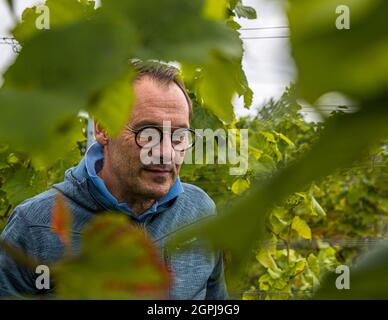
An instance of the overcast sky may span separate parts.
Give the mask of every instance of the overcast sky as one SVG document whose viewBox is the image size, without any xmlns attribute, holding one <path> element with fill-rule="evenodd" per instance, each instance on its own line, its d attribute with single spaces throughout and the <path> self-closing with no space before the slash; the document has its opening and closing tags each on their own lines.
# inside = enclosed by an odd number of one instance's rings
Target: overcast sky
<svg viewBox="0 0 388 320">
<path fill-rule="evenodd" d="M 290 55 L 289 42 L 289 38 L 275 38 L 288 34 L 287 22 L 282 5 L 282 1 L 268 0 L 245 0 L 244 4 L 252 6 L 256 9 L 258 17 L 256 20 L 239 19 L 238 22 L 242 25 L 242 29 L 251 29 L 249 30 L 241 30 L 242 38 L 263 37 L 276 37 L 267 39 L 243 39 L 245 52 L 243 62 L 243 66 L 247 76 L 250 85 L 254 92 L 254 101 L 250 110 L 244 109 L 242 99 L 236 99 L 234 102 L 236 114 L 240 116 L 255 113 L 255 109 L 271 98 L 278 98 L 282 93 L 287 85 L 294 80 L 296 73 L 293 61 Z M 6 36 L 10 36 L 9 31 L 12 27 L 14 23 L 7 8 L 5 0 L 0 0 L 0 37 Z M 0 76 L 8 66 L 15 58 L 15 54 L 10 45 L 0 45 Z M 20 17 L 24 8 L 43 2 L 41 0 L 14 0 L 17 16 Z"/>
<path fill-rule="evenodd" d="M 250 111 L 243 108 L 243 104 L 241 100 L 235 102 L 237 115 L 251 114 L 255 112 L 256 107 L 261 105 L 271 98 L 277 98 L 283 93 L 285 88 L 290 82 L 294 80 L 296 74 L 294 64 L 290 55 L 289 44 L 289 38 L 278 38 L 276 37 L 288 35 L 288 29 L 282 27 L 287 27 L 288 23 L 282 5 L 282 1 L 254 0 L 245 0 L 244 4 L 249 5 L 255 8 L 257 13 L 257 20 L 238 19 L 238 21 L 242 27 L 241 34 L 243 39 L 245 52 L 243 62 L 243 66 L 249 82 L 250 86 L 254 92 L 254 101 Z M 257 38 L 255 39 L 246 39 L 248 38 Z"/>
</svg>

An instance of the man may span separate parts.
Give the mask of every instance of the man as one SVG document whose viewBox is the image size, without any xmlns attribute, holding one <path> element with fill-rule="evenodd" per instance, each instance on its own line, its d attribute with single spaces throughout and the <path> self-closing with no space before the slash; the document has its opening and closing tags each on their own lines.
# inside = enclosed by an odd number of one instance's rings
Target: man
<svg viewBox="0 0 388 320">
<path fill-rule="evenodd" d="M 108 210 L 124 212 L 135 222 L 144 228 L 160 249 L 162 257 L 173 273 L 174 279 L 170 292 L 170 299 L 227 299 L 223 270 L 222 252 L 208 251 L 198 240 L 191 244 L 190 249 L 169 252 L 163 247 L 167 240 L 178 230 L 185 226 L 215 213 L 215 204 L 204 191 L 192 185 L 180 182 L 179 172 L 185 151 L 192 145 L 193 132 L 189 128 L 192 107 L 190 99 L 176 69 L 160 63 L 144 63 L 137 61 L 132 63 L 138 74 L 133 84 L 135 99 L 128 124 L 118 137 L 112 139 L 99 123 L 95 123 L 95 136 L 97 142 L 89 147 L 84 158 L 77 166 L 66 170 L 64 182 L 55 185 L 49 190 L 25 201 L 14 209 L 2 234 L 2 239 L 42 261 L 53 262 L 60 258 L 63 253 L 63 246 L 58 237 L 51 229 L 51 214 L 53 203 L 58 192 L 63 195 L 74 215 L 73 234 L 76 253 L 79 248 L 79 234 L 86 223 L 99 212 Z M 32 271 L 19 266 L 6 253 L 0 252 L 0 297 L 39 294 L 43 293 L 35 287 L 36 274 Z"/>
</svg>

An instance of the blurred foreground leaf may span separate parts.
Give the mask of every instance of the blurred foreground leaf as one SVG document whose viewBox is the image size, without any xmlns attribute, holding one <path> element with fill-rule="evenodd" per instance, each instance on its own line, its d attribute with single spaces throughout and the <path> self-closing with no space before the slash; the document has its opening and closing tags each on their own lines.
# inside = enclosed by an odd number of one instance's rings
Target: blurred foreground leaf
<svg viewBox="0 0 388 320">
<path fill-rule="evenodd" d="M 363 99 L 369 96 L 380 95 L 386 91 L 388 86 L 388 21 L 387 17 L 388 11 L 388 2 L 384 0 L 291 0 L 288 7 L 288 14 L 290 23 L 292 50 L 294 58 L 298 67 L 299 87 L 302 97 L 312 102 L 324 93 L 332 91 L 339 91 L 356 99 Z M 339 30 L 336 26 L 336 20 L 339 15 L 335 10 L 340 6 L 348 6 L 350 15 L 350 29 Z"/>
<path fill-rule="evenodd" d="M 35 171 L 31 168 L 22 168 L 17 170 L 13 175 L 2 184 L 1 189 L 6 192 L 7 200 L 15 206 L 20 203 L 26 199 L 35 195 L 45 190 L 46 185 L 41 173 Z"/>
<path fill-rule="evenodd" d="M 170 281 L 170 276 L 160 258 L 157 250 L 150 239 L 148 239 L 143 231 L 130 225 L 127 216 L 112 213 L 97 215 L 85 229 L 82 238 L 80 256 L 60 263 L 54 269 L 56 284 L 56 293 L 59 298 L 70 299 L 155 299 L 167 298 Z"/>
<path fill-rule="evenodd" d="M 265 216 L 288 195 L 304 189 L 313 181 L 317 181 L 337 169 L 349 167 L 375 144 L 388 136 L 388 98 L 387 94 L 388 82 L 387 62 L 388 42 L 387 24 L 388 2 L 376 0 L 318 1 L 295 0 L 289 2 L 288 13 L 290 22 L 292 51 L 297 65 L 299 74 L 298 87 L 303 98 L 313 101 L 326 92 L 338 91 L 348 95 L 360 104 L 359 113 L 340 115 L 326 122 L 317 143 L 301 158 L 277 173 L 270 179 L 258 182 L 239 199 L 226 207 L 219 208 L 220 215 L 210 221 L 204 222 L 181 232 L 171 243 L 175 243 L 199 235 L 211 240 L 213 244 L 232 251 L 234 266 L 241 266 L 253 247 L 264 234 Z M 337 30 L 335 23 L 337 17 L 336 8 L 340 5 L 348 5 L 351 12 L 351 30 Z"/>
<path fill-rule="evenodd" d="M 58 95 L 50 93 L 44 93 L 40 91 L 22 91 L 11 89 L 0 89 L 0 141 L 9 143 L 15 150 L 22 150 L 33 155 L 33 160 L 46 164 L 55 162 L 60 157 L 66 154 L 70 149 L 74 147 L 75 142 L 83 139 L 81 128 L 81 124 L 78 120 L 77 115 L 76 101 L 71 97 Z M 59 144 L 62 148 L 57 148 Z"/>
<path fill-rule="evenodd" d="M 209 221 L 198 224 L 179 233 L 171 244 L 175 244 L 195 236 L 202 236 L 210 240 L 215 245 L 232 251 L 235 267 L 240 266 L 250 253 L 250 250 L 264 234 L 264 222 L 266 215 L 275 205 L 280 203 L 287 195 L 301 190 L 313 181 L 321 179 L 337 168 L 342 168 L 350 165 L 375 143 L 379 141 L 388 135 L 388 107 L 388 97 L 382 97 L 378 99 L 365 102 L 365 106 L 359 113 L 347 114 L 336 117 L 328 123 L 316 145 L 303 157 L 276 174 L 273 178 L 265 182 L 256 183 L 246 194 L 227 207 L 219 209 L 219 216 Z"/>
<path fill-rule="evenodd" d="M 0 139 L 34 156 L 47 165 L 51 164 L 68 149 L 53 147 L 58 146 L 59 132 L 62 140 L 74 143 L 69 128 L 79 111 L 87 111 L 104 125 L 113 136 L 119 133 L 131 110 L 132 96 L 130 68 L 127 60 L 134 58 L 176 61 L 203 69 L 200 89 L 206 106 L 225 121 L 232 121 L 234 115 L 231 100 L 235 93 L 244 94 L 247 104 L 251 102 L 252 96 L 240 63 L 243 51 L 238 32 L 226 25 L 224 19 L 214 19 L 202 14 L 209 1 L 149 0 L 138 2 L 120 0 L 114 1 L 102 1 L 102 7 L 94 10 L 94 2 L 71 0 L 46 0 L 45 5 L 50 9 L 50 30 L 38 30 L 35 25 L 37 16 L 36 7 L 25 9 L 22 21 L 13 29 L 13 34 L 22 43 L 22 50 L 15 61 L 4 74 L 4 85 L 0 92 L 0 111 L 6 115 L 0 118 Z"/>
<path fill-rule="evenodd" d="M 69 209 L 66 205 L 64 199 L 62 195 L 58 194 L 56 198 L 54 206 L 52 210 L 52 219 L 51 226 L 53 230 L 59 237 L 64 244 L 68 247 L 72 244 L 70 242 L 71 240 L 71 232 L 73 220 L 72 214 Z"/>
<path fill-rule="evenodd" d="M 337 279 L 342 275 L 346 276 L 344 272 L 333 273 L 327 276 L 323 284 L 314 297 L 314 299 L 388 299 L 388 275 L 387 271 L 388 267 L 388 244 L 384 241 L 371 251 L 366 254 L 357 262 L 355 266 L 350 268 L 349 277 L 349 289 L 338 289 L 336 285 Z"/>
<path fill-rule="evenodd" d="M 95 3 L 94 1 L 83 0 L 79 1 L 73 0 L 48 0 L 44 3 L 49 9 L 49 16 L 50 28 L 55 28 L 68 25 L 83 19 L 91 17 L 95 11 L 94 9 Z M 24 9 L 21 22 L 16 25 L 12 32 L 17 41 L 22 45 L 33 36 L 37 34 L 39 30 L 36 26 L 36 22 L 38 18 L 42 13 L 41 12 L 37 13 L 37 6 L 35 6 Z"/>
</svg>

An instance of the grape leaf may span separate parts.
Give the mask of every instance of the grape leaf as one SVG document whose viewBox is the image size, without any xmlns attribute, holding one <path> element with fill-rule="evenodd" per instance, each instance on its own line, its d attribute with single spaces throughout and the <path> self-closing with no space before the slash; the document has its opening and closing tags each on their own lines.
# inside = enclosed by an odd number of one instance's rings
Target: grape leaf
<svg viewBox="0 0 388 320">
<path fill-rule="evenodd" d="M 46 185 L 44 180 L 40 173 L 41 172 L 36 172 L 31 168 L 20 168 L 8 179 L 5 182 L 2 186 L 2 188 L 6 193 L 8 201 L 14 206 L 18 205 L 20 203 L 26 199 L 31 197 L 45 190 Z"/>
<path fill-rule="evenodd" d="M 386 31 L 388 27 L 386 16 L 388 12 L 388 2 L 377 0 L 322 0 L 316 1 L 302 0 L 290 1 L 288 13 L 290 23 L 292 50 L 298 69 L 299 78 L 298 83 L 300 93 L 302 97 L 312 102 L 324 93 L 332 91 L 340 91 L 355 99 L 363 99 L 368 96 L 381 94 L 387 91 L 388 83 L 388 35 Z M 336 20 L 338 16 L 335 9 L 340 5 L 348 6 L 350 13 L 350 30 L 340 30 L 336 29 Z"/>
<path fill-rule="evenodd" d="M 94 1 L 90 1 L 84 0 L 80 1 L 76 0 L 46 0 L 44 4 L 49 8 L 49 14 L 50 28 L 55 28 L 67 25 L 82 20 L 82 19 L 91 17 L 95 12 L 94 8 L 95 4 Z M 17 41 L 22 44 L 41 31 L 36 26 L 36 21 L 40 14 L 36 12 L 37 6 L 33 6 L 24 10 L 22 15 L 22 19 L 20 23 L 16 25 L 12 32 Z"/>
<path fill-rule="evenodd" d="M 311 230 L 306 221 L 302 219 L 298 216 L 295 216 L 292 221 L 291 228 L 297 232 L 300 236 L 306 239 L 311 239 Z"/>
<path fill-rule="evenodd" d="M 127 217 L 121 214 L 109 213 L 102 213 L 95 217 L 87 226 L 83 232 L 81 245 L 81 255 L 70 260 L 60 262 L 55 268 L 54 272 L 57 285 L 56 291 L 58 296 L 63 299 L 148 299 L 167 298 L 170 281 L 170 276 L 167 270 L 160 260 L 159 254 L 150 239 L 148 239 L 142 230 L 130 225 Z"/>
<path fill-rule="evenodd" d="M 71 235 L 72 225 L 73 219 L 72 214 L 69 209 L 66 205 L 63 195 L 58 194 L 56 197 L 53 209 L 52 210 L 52 217 L 51 226 L 53 230 L 59 237 L 64 244 L 68 247 L 71 245 Z"/>
</svg>

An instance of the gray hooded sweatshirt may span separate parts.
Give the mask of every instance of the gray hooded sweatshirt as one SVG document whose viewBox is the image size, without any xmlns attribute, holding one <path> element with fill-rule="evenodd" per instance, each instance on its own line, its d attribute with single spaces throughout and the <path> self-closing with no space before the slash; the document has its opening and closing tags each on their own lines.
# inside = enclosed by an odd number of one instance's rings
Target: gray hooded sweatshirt
<svg viewBox="0 0 388 320">
<path fill-rule="evenodd" d="M 190 240 L 190 246 L 180 246 L 177 250 L 170 251 L 165 248 L 166 241 L 177 231 L 200 220 L 208 218 L 216 214 L 215 204 L 205 192 L 194 185 L 182 183 L 184 191 L 166 206 L 159 207 L 155 213 L 146 217 L 143 221 L 135 221 L 144 228 L 160 252 L 161 257 L 173 273 L 173 281 L 169 293 L 169 299 L 228 299 L 224 277 L 222 252 L 218 250 L 208 250 L 200 239 L 194 238 Z M 76 167 L 71 168 L 66 171 L 64 181 L 54 185 L 51 189 L 25 201 L 16 207 L 12 213 L 1 235 L 2 239 L 41 261 L 49 263 L 55 262 L 62 257 L 64 249 L 63 245 L 58 236 L 51 228 L 51 218 L 53 205 L 58 191 L 63 195 L 74 216 L 72 235 L 73 252 L 78 255 L 80 251 L 80 239 L 84 225 L 97 214 L 104 211 L 116 211 L 120 210 L 105 199 L 92 182 L 87 172 L 84 158 Z M 0 250 L 0 297 L 20 297 L 50 293 L 55 295 L 55 286 L 47 292 L 37 289 L 35 281 L 39 275 L 33 270 L 28 269 L 16 264 L 14 260 L 4 252 Z"/>
</svg>

